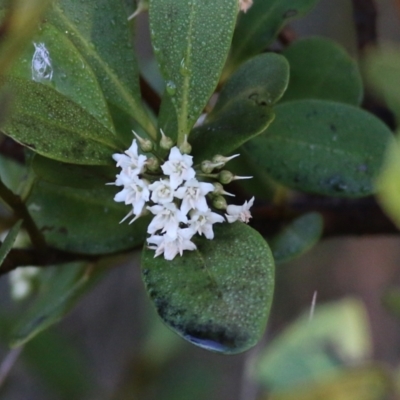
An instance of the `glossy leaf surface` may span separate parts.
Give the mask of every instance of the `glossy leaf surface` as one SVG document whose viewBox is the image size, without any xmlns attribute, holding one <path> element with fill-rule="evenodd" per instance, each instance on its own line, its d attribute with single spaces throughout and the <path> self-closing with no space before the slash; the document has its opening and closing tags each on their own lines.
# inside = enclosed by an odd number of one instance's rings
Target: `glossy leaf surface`
<svg viewBox="0 0 400 400">
<path fill-rule="evenodd" d="M 45 85 L 31 81 L 26 81 L 22 79 L 10 77 L 2 81 L 14 96 L 12 117 L 5 124 L 4 131 L 15 140 L 27 147 L 42 155 L 61 161 L 79 164 L 98 165 L 106 165 L 112 162 L 111 155 L 119 149 L 118 142 L 116 136 L 82 108 L 64 96 Z"/>
<path fill-rule="evenodd" d="M 231 77 L 220 92 L 216 105 L 203 125 L 193 130 L 191 138 L 191 142 L 193 149 L 193 155 L 201 159 L 211 158 L 216 154 L 228 154 L 250 139 L 265 130 L 274 118 L 272 107 L 282 96 L 288 84 L 289 76 L 289 66 L 285 58 L 277 54 L 269 53 L 254 57 L 238 69 L 236 73 Z"/>
<path fill-rule="evenodd" d="M 188 133 L 203 110 L 217 84 L 229 50 L 238 11 L 238 2 L 234 0 L 215 0 L 211 3 L 200 0 L 150 0 L 149 7 L 150 24 L 153 48 L 166 84 L 166 91 L 170 96 L 178 117 L 178 138 L 183 139 L 183 135 Z"/>
<path fill-rule="evenodd" d="M 14 76 L 30 81 L 34 81 L 50 87 L 67 97 L 84 109 L 112 132 L 115 133 L 114 128 L 104 96 L 98 83 L 97 78 L 90 66 L 85 60 L 65 33 L 61 32 L 49 23 L 45 23 L 15 64 L 10 72 Z"/>
<path fill-rule="evenodd" d="M 45 236 L 46 240 L 50 245 L 60 249 L 73 252 L 93 254 L 104 254 L 131 249 L 143 243 L 149 221 L 147 218 L 141 218 L 131 225 L 126 222 L 121 224 L 119 223 L 130 210 L 128 206 L 114 202 L 113 198 L 118 189 L 114 187 L 104 185 L 91 189 L 83 189 L 64 187 L 55 184 L 39 181 L 35 185 L 28 200 L 28 208 L 34 220 Z"/>
<path fill-rule="evenodd" d="M 155 129 L 141 103 L 138 76 L 138 70 L 132 46 L 132 34 L 128 25 L 126 9 L 122 1 L 102 0 L 94 2 L 80 1 L 58 0 L 49 14 L 47 21 L 57 27 L 73 44 L 93 70 L 107 101 L 131 116 L 150 134 L 155 135 Z"/>
<path fill-rule="evenodd" d="M 142 273 L 147 291 L 163 321 L 179 335 L 194 344 L 209 350 L 230 354 L 242 352 L 255 345 L 264 332 L 272 299 L 274 284 L 274 268 L 272 255 L 267 244 L 257 232 L 243 223 L 237 222 L 233 224 L 223 224 L 214 228 L 215 236 L 213 240 L 202 239 L 196 240 L 197 250 L 184 252 L 183 257 L 177 256 L 173 261 L 166 261 L 162 256 L 154 259 L 154 250 L 144 249 L 142 259 Z"/>
<path fill-rule="evenodd" d="M 320 37 L 314 37 L 296 41 L 282 52 L 287 59 L 290 65 L 290 83 L 288 89 L 285 93 L 282 101 L 297 100 L 311 98 L 316 99 L 336 101 L 355 105 L 359 105 L 362 99 L 363 93 L 363 86 L 360 73 L 356 63 L 347 53 L 342 47 L 332 40 Z"/>
<path fill-rule="evenodd" d="M 88 267 L 81 263 L 71 263 L 49 269 L 43 272 L 40 290 L 35 300 L 26 313 L 21 318 L 12 332 L 10 341 L 12 346 L 16 347 L 25 343 L 42 331 L 61 320 L 71 309 L 79 299 L 84 292 L 99 278 L 104 271 L 100 268 L 95 268 L 93 265 Z"/>
<path fill-rule="evenodd" d="M 278 182 L 301 191 L 341 197 L 356 197 L 367 196 L 375 191 L 374 182 L 382 166 L 386 149 L 392 135 L 390 131 L 382 122 L 372 115 L 355 107 L 339 103 L 314 100 L 305 100 L 285 103 L 276 107 L 276 119 L 266 132 L 246 143 L 246 149 L 251 155 L 255 163 L 266 171 Z"/>
<path fill-rule="evenodd" d="M 276 236 L 269 242 L 276 264 L 287 262 L 303 254 L 316 244 L 322 235 L 323 227 L 323 219 L 320 214 L 313 212 L 298 217 L 287 226 Z"/>
<path fill-rule="evenodd" d="M 240 13 L 237 26 L 234 34 L 231 53 L 228 62 L 227 70 L 232 71 L 242 62 L 263 51 L 269 46 L 276 37 L 283 26 L 292 19 L 302 17 L 311 10 L 318 0 L 254 0 L 252 5 L 246 14 Z"/>
</svg>

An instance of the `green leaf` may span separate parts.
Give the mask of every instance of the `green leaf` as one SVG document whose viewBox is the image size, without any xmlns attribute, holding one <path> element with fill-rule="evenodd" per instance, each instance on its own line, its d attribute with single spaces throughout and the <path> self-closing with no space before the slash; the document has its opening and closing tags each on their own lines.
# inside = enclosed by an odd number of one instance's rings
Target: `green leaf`
<svg viewBox="0 0 400 400">
<path fill-rule="evenodd" d="M 226 75 L 228 75 L 244 61 L 265 50 L 274 40 L 283 26 L 289 21 L 303 16 L 309 12 L 319 0 L 254 0 L 253 4 L 246 13 L 240 13 L 236 29 L 234 34 L 231 53 L 227 63 Z"/>
<path fill-rule="evenodd" d="M 0 270 L 2 264 L 8 253 L 9 253 L 13 246 L 21 227 L 23 221 L 19 220 L 11 229 L 3 242 L 0 247 Z"/>
<path fill-rule="evenodd" d="M 269 242 L 274 258 L 276 264 L 284 263 L 298 257 L 306 252 L 316 244 L 322 235 L 323 229 L 323 218 L 319 213 L 311 212 L 297 218 L 287 226 L 276 236 Z"/>
<path fill-rule="evenodd" d="M 11 190 L 16 194 L 20 195 L 22 190 L 26 183 L 28 173 L 26 165 L 23 165 L 18 163 L 12 159 L 0 155 L 0 173 L 1 181 Z"/>
<path fill-rule="evenodd" d="M 150 0 L 149 7 L 150 24 L 153 48 L 163 76 L 166 82 L 166 91 L 170 96 L 178 117 L 178 142 L 182 142 L 185 134 L 189 132 L 208 101 L 217 84 L 229 50 L 238 11 L 238 0 L 216 0 L 209 2 L 202 0 Z"/>
<path fill-rule="evenodd" d="M 206 349 L 223 353 L 232 354 L 244 351 L 255 345 L 264 332 L 272 299 L 274 284 L 274 267 L 272 255 L 267 244 L 257 232 L 243 223 L 237 222 L 233 224 L 224 224 L 214 228 L 215 236 L 214 241 L 201 238 L 196 240 L 197 250 L 185 253 L 182 257 L 177 256 L 173 261 L 167 261 L 162 256 L 154 259 L 154 251 L 144 247 L 142 258 L 142 273 L 147 291 L 163 321 L 180 336 L 192 343 Z"/>
<path fill-rule="evenodd" d="M 31 164 L 34 172 L 39 178 L 47 182 L 53 183 L 57 185 L 85 189 L 93 189 L 101 187 L 107 183 L 115 181 L 116 172 L 115 167 L 99 166 L 83 166 L 58 162 L 42 156 L 35 155 Z"/>
<path fill-rule="evenodd" d="M 228 154 L 250 139 L 264 131 L 273 120 L 274 114 L 271 107 L 281 98 L 288 84 L 289 76 L 289 66 L 285 58 L 273 53 L 268 53 L 253 58 L 239 68 L 222 89 L 214 108 L 203 125 L 193 130 L 191 141 L 193 149 L 193 155 L 201 159 L 210 158 L 216 154 Z"/>
<path fill-rule="evenodd" d="M 137 121 L 150 136 L 155 137 L 156 133 L 155 128 L 141 102 L 138 75 L 138 68 L 132 47 L 132 33 L 128 26 L 127 13 L 122 1 L 107 0 L 89 1 L 79 1 L 59 0 L 54 3 L 53 8 L 48 15 L 47 22 L 52 24 L 70 40 L 95 73 L 99 84 L 107 101 L 131 116 Z"/>
<path fill-rule="evenodd" d="M 376 182 L 378 199 L 383 208 L 397 226 L 400 228 L 400 139 L 398 138 L 392 142 L 388 149 L 383 169 Z"/>
<path fill-rule="evenodd" d="M 43 276 L 38 296 L 18 322 L 10 335 L 10 343 L 12 347 L 17 347 L 27 342 L 39 333 L 61 320 L 73 307 L 81 297 L 100 278 L 104 272 L 104 268 L 92 265 L 86 266 L 81 263 L 72 263 L 47 269 L 46 271 L 42 272 Z"/>
<path fill-rule="evenodd" d="M 37 226 L 42 230 L 48 244 L 62 250 L 90 254 L 106 254 L 131 249 L 143 243 L 145 239 L 149 218 L 141 218 L 131 225 L 126 222 L 121 224 L 119 223 L 130 210 L 129 206 L 114 202 L 113 198 L 118 190 L 111 186 L 104 185 L 91 189 L 83 189 L 64 187 L 39 180 L 34 186 L 27 202 L 28 209 Z"/>
<path fill-rule="evenodd" d="M 329 39 L 319 37 L 315 37 L 296 41 L 282 52 L 287 59 L 290 65 L 290 83 L 288 89 L 285 93 L 282 101 L 298 100 L 310 98 L 325 100 L 329 100 L 357 105 L 361 103 L 363 95 L 363 86 L 361 76 L 358 67 L 356 63 L 339 44 Z"/>
<path fill-rule="evenodd" d="M 352 365 L 368 360 L 371 355 L 372 349 L 371 337 L 366 310 L 361 302 L 352 298 L 348 298 L 335 303 L 319 306 L 315 310 L 314 316 L 310 320 L 308 312 L 304 314 L 268 345 L 257 357 L 251 368 L 251 375 L 258 383 L 274 392 L 283 392 L 299 384 L 305 384 L 309 385 L 333 374 L 345 366 Z"/>
<path fill-rule="evenodd" d="M 252 156 L 256 164 L 267 172 L 278 182 L 301 191 L 340 197 L 356 197 L 367 196 L 375 191 L 374 182 L 381 168 L 384 159 L 386 148 L 392 136 L 388 128 L 373 115 L 352 106 L 340 103 L 314 100 L 305 100 L 285 103 L 275 108 L 276 119 L 267 131 L 245 144 L 246 149 Z"/>
<path fill-rule="evenodd" d="M 119 149 L 116 136 L 78 105 L 49 87 L 36 82 L 23 80 L 19 78 L 10 77 L 6 79 L 2 78 L 0 82 L 5 84 L 14 96 L 13 111 L 11 118 L 7 121 L 4 127 L 5 133 L 23 145 L 44 156 L 58 160 L 77 164 L 100 165 L 112 164 L 111 155 Z"/>
<path fill-rule="evenodd" d="M 400 94 L 398 89 L 398 85 L 400 78 L 400 47 L 384 47 L 380 49 L 370 50 L 364 62 L 365 69 L 367 80 L 377 93 L 384 97 L 388 105 L 395 114 L 400 122 Z"/>
<path fill-rule="evenodd" d="M 43 14 L 52 1 L 48 0 L 18 0 L 8 1 L 2 0 L 0 6 L 0 10 L 6 10 L 2 19 L 2 29 L 3 35 L 0 44 L 0 75 L 3 75 L 12 64 L 29 41 L 31 40 L 32 34 L 37 28 L 38 23 Z"/>
<path fill-rule="evenodd" d="M 270 400 L 367 400 L 380 400 L 388 398 L 393 392 L 393 384 L 390 372 L 384 366 L 378 365 L 369 365 L 365 366 L 358 366 L 341 370 L 334 375 L 315 383 L 314 385 L 300 385 L 292 390 L 284 393 L 273 394 L 267 398 Z"/>
<path fill-rule="evenodd" d="M 115 134 L 113 123 L 104 97 L 95 75 L 89 65 L 78 51 L 65 33 L 58 30 L 51 24 L 45 23 L 25 51 L 13 66 L 10 72 L 12 76 L 18 77 L 28 81 L 33 80 L 50 87 L 72 100 L 88 112 L 109 130 Z M 45 62 L 49 63 L 44 67 Z"/>
</svg>

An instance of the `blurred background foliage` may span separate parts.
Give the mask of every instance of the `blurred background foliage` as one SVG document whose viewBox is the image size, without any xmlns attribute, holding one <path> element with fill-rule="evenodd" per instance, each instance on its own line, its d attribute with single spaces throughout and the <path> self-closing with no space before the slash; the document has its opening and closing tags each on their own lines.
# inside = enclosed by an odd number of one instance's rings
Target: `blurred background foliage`
<svg viewBox="0 0 400 400">
<path fill-rule="evenodd" d="M 40 307 L 41 313 L 34 318 L 35 306 L 30 299 L 19 302 L 12 302 L 7 278 L 0 279 L 0 358 L 0 398 L 8 400 L 56 400 L 72 399 L 120 400 L 149 399 L 182 400 L 187 399 L 228 400 L 370 400 L 400 398 L 400 239 L 396 237 L 335 238 L 321 242 L 308 251 L 318 240 L 321 234 L 321 222 L 318 215 L 310 213 L 298 220 L 271 243 L 278 264 L 276 291 L 269 326 L 263 341 L 248 353 L 232 357 L 216 355 L 193 347 L 169 331 L 158 319 L 145 294 L 140 275 L 138 254 L 119 260 L 119 264 L 56 326 L 40 334 L 25 345 L 9 350 L 7 343 L 11 333 L 18 343 L 18 331 L 14 323 L 16 315 L 27 315 L 26 321 L 36 323 L 28 326 L 21 320 L 19 328 L 23 333 L 40 331 L 52 323 Z M 290 30 L 300 38 L 317 35 L 332 39 L 341 44 L 351 56 L 361 62 L 365 81 L 369 82 L 366 100 L 371 93 L 384 99 L 395 114 L 399 111 L 400 51 L 398 45 L 400 38 L 400 7 L 395 0 L 376 0 L 379 44 L 393 46 L 383 53 L 369 52 L 361 56 L 353 17 L 351 0 L 320 0 L 313 11 L 303 18 L 290 23 Z M 7 70 L 34 28 L 36 22 L 47 2 L 41 0 L 13 2 L 18 11 L 12 19 L 11 38 L 0 45 L 0 74 Z M 399 193 L 400 153 L 394 144 L 387 170 L 378 183 L 381 203 L 400 225 Z M 158 93 L 162 92 L 162 84 L 150 46 L 146 13 L 138 17 L 136 25 L 136 46 L 142 74 Z M 63 302 L 56 303 L 58 287 L 47 288 L 46 299 L 57 311 L 59 318 L 70 310 L 76 292 Z M 66 280 L 75 282 L 74 291 L 86 290 L 87 280 L 79 278 L 82 266 L 76 264 L 68 268 Z M 295 245 L 289 253 L 284 247 L 286 234 Z M 278 258 L 280 254 L 297 256 L 309 251 L 294 261 Z M 306 237 L 297 234 L 297 227 L 309 226 Z M 6 110 L 8 99 L 5 93 L 1 99 L 2 109 Z M 50 267 L 40 279 L 44 280 L 53 273 Z M 29 4 L 28 9 L 18 9 L 19 4 Z M 127 0 L 127 6 L 133 13 L 134 5 Z M 279 42 L 272 45 L 279 49 Z"/>
</svg>

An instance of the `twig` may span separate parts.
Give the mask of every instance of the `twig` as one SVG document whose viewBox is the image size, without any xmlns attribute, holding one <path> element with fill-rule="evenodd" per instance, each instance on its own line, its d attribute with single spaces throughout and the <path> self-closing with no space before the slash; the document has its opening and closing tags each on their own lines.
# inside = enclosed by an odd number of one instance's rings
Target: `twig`
<svg viewBox="0 0 400 400">
<path fill-rule="evenodd" d="M 11 190 L 6 187 L 4 183 L 0 179 L 0 196 L 5 202 L 14 212 L 18 219 L 22 219 L 24 222 L 24 226 L 30 238 L 32 243 L 36 249 L 39 253 L 43 253 L 46 248 L 46 243 L 42 232 L 40 232 L 24 204 L 19 196 L 15 195 Z"/>
</svg>

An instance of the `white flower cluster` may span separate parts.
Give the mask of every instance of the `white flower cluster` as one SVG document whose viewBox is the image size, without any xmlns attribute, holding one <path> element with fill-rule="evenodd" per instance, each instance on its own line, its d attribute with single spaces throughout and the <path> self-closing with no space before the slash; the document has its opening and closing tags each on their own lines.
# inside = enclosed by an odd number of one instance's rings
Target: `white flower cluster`
<svg viewBox="0 0 400 400">
<path fill-rule="evenodd" d="M 125 154 L 114 154 L 113 158 L 122 170 L 116 177 L 114 185 L 121 186 L 122 190 L 115 195 L 114 200 L 118 202 L 123 202 L 133 208 L 121 222 L 132 216 L 131 223 L 150 211 L 154 216 L 146 231 L 151 235 L 147 239 L 149 249 L 155 250 L 155 257 L 163 254 L 165 259 L 172 260 L 179 252 L 181 256 L 184 250 L 195 250 L 196 246 L 191 240 L 195 234 L 203 235 L 208 239 L 214 239 L 213 224 L 226 221 L 223 216 L 211 210 L 207 202 L 207 197 L 217 196 L 221 199 L 221 194 L 230 194 L 224 191 L 221 184 L 199 181 L 195 175 L 209 177 L 213 174 L 205 174 L 194 169 L 192 156 L 183 153 L 176 146 L 170 149 L 169 158 L 163 163 L 159 169 L 150 167 L 155 159 L 138 153 L 138 145 L 135 138 L 132 144 Z M 238 220 L 247 223 L 251 217 L 249 210 L 255 200 L 253 198 L 241 206 L 232 205 L 219 207 L 226 210 L 226 220 L 231 223 Z M 225 164 L 221 162 L 215 166 Z M 223 158 L 227 161 L 232 158 Z"/>
</svg>

